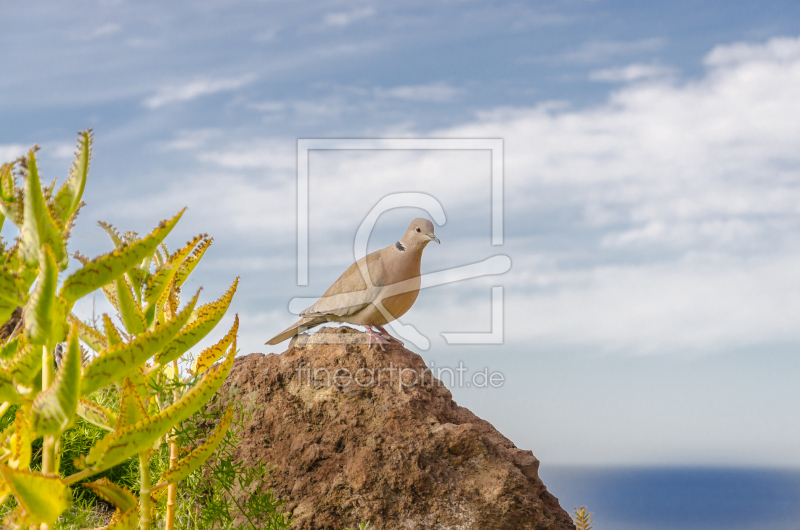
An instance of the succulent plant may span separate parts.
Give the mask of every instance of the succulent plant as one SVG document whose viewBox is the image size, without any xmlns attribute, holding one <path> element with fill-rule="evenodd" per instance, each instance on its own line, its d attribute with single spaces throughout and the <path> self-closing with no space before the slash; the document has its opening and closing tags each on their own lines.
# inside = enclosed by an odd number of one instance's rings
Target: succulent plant
<svg viewBox="0 0 800 530">
<path fill-rule="evenodd" d="M 112 251 L 91 260 L 75 253 L 80 266 L 67 274 L 70 258 L 66 248 L 71 229 L 81 207 L 91 157 L 92 131 L 80 132 L 76 159 L 64 184 L 55 192 L 55 184 L 41 186 L 34 147 L 25 157 L 0 167 L 0 228 L 6 219 L 18 227 L 19 235 L 11 247 L 0 240 L 0 324 L 0 375 L 0 414 L 18 405 L 13 423 L 0 434 L 0 503 L 12 494 L 18 504 L 2 524 L 4 528 L 52 525 L 71 502 L 70 488 L 137 455 L 140 462 L 140 490 L 137 494 L 103 479 L 81 484 L 118 507 L 107 529 L 150 529 L 153 514 L 151 495 L 163 488 L 171 488 L 199 467 L 220 443 L 231 421 L 230 408 L 204 443 L 172 465 L 157 481 L 150 477 L 149 455 L 163 443 L 170 443 L 170 431 L 201 408 L 221 387 L 234 360 L 239 317 L 221 341 L 198 354 L 188 376 L 179 370 L 178 361 L 214 328 L 228 309 L 239 278 L 219 300 L 197 307 L 199 291 L 181 307 L 181 289 L 212 241 L 207 235 L 199 235 L 171 254 L 163 241 L 183 214 L 183 210 L 142 238 L 132 232 L 121 234 L 107 223 L 100 223 L 115 245 Z M 80 418 L 109 431 L 74 464 L 81 470 L 68 476 L 60 475 L 60 436 Z M 77 300 L 100 289 L 117 312 L 101 316 L 102 327 L 95 322 L 84 322 L 72 312 Z M 119 394 L 119 409 L 111 410 L 93 401 L 93 393 L 112 386 Z M 160 399 L 152 381 L 183 378 L 171 399 Z M 32 441 L 43 436 L 41 469 L 32 470 Z"/>
</svg>

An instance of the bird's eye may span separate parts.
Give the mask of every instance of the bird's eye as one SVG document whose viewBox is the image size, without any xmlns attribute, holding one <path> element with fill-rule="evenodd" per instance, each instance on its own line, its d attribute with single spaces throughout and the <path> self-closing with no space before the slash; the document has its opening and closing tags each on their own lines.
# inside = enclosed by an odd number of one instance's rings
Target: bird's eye
<svg viewBox="0 0 800 530">
<path fill-rule="evenodd" d="M 421 232 L 420 228 L 417 227 L 416 230 L 417 233 L 420 233 Z"/>
</svg>

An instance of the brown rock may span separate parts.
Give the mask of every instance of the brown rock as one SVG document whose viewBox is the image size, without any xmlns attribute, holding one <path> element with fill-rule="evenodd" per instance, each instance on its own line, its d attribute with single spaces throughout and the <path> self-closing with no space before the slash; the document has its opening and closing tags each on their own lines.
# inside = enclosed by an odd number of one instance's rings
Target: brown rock
<svg viewBox="0 0 800 530">
<path fill-rule="evenodd" d="M 237 455 L 247 464 L 254 465 L 259 460 L 276 467 L 272 474 L 276 496 L 287 500 L 298 530 L 339 530 L 369 519 L 377 530 L 410 529 L 465 530 L 574 529 L 572 521 L 538 477 L 539 462 L 530 451 L 521 450 L 488 423 L 454 402 L 450 393 L 431 373 L 421 357 L 392 342 L 383 353 L 377 348 L 366 348 L 366 335 L 347 327 L 323 329 L 312 335 L 300 335 L 282 355 L 253 354 L 237 358 L 225 386 L 235 385 L 240 396 L 263 407 L 254 410 L 254 419 Z"/>
</svg>

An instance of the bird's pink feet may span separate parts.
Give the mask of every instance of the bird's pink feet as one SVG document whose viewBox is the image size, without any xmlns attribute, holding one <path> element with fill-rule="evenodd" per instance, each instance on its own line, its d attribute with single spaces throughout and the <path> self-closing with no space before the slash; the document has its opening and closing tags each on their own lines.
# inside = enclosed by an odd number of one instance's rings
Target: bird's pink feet
<svg viewBox="0 0 800 530">
<path fill-rule="evenodd" d="M 376 327 L 380 332 L 383 337 L 390 341 L 394 341 L 398 342 L 401 346 L 404 346 L 404 343 L 390 334 L 388 332 L 383 326 L 376 326 Z"/>
<path fill-rule="evenodd" d="M 366 332 L 369 336 L 368 349 L 371 348 L 371 343 L 372 345 L 373 340 L 380 346 L 381 350 L 385 352 L 384 344 L 388 341 L 379 334 L 379 333 L 372 329 L 373 326 L 365 325 Z"/>
</svg>

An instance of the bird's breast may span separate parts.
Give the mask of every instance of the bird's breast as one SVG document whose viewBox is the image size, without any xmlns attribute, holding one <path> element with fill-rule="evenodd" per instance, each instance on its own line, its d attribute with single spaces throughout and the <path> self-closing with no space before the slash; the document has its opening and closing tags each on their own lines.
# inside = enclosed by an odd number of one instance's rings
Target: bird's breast
<svg viewBox="0 0 800 530">
<path fill-rule="evenodd" d="M 382 306 L 391 318 L 386 320 L 388 322 L 398 318 L 405 314 L 413 305 L 418 297 L 420 285 L 420 278 L 418 276 L 396 284 L 390 285 L 383 288 L 378 300 Z"/>
</svg>

